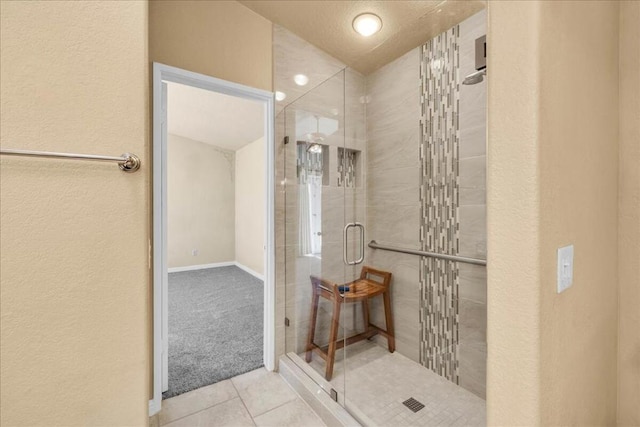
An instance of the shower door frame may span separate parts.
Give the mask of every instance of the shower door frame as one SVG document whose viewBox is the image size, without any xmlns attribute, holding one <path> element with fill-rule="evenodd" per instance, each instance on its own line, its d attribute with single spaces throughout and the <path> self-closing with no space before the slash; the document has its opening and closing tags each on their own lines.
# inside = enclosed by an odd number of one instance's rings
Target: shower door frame
<svg viewBox="0 0 640 427">
<path fill-rule="evenodd" d="M 166 360 L 168 282 L 166 244 L 167 195 L 166 190 L 166 163 L 167 159 L 166 134 L 166 94 L 163 88 L 165 82 L 177 83 L 218 93 L 246 99 L 262 103 L 264 108 L 265 172 L 265 205 L 264 266 L 264 320 L 263 361 L 266 369 L 272 372 L 275 368 L 275 188 L 275 149 L 274 136 L 275 122 L 274 93 L 155 62 L 153 62 L 153 103 L 152 128 L 153 172 L 152 176 L 153 196 L 153 245 L 149 241 L 149 262 L 153 264 L 153 393 L 149 403 L 149 417 L 160 411 L 162 402 L 162 374 Z"/>
</svg>

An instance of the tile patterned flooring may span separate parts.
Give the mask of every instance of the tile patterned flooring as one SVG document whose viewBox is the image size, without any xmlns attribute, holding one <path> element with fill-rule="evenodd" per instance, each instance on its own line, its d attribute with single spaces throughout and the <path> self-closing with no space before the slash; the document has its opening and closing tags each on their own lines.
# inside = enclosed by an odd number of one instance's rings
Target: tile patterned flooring
<svg viewBox="0 0 640 427">
<path fill-rule="evenodd" d="M 337 352 L 333 378 L 331 384 L 339 393 L 344 395 L 347 409 L 368 427 L 381 426 L 486 426 L 486 402 L 481 398 L 427 369 L 397 352 L 389 353 L 387 349 L 371 341 L 363 341 L 346 347 L 347 358 L 345 363 L 343 353 Z M 415 414 L 401 403 L 412 397 L 426 406 Z M 314 354 L 311 366 L 318 372 L 324 374 L 324 361 Z"/>
<path fill-rule="evenodd" d="M 269 372 L 263 367 L 248 373 L 162 401 L 162 412 L 150 419 L 150 427 L 197 427 L 220 426 L 302 426 L 309 427 L 325 425 L 315 413 L 290 387 L 277 373 Z"/>
<path fill-rule="evenodd" d="M 385 348 L 370 341 L 364 341 L 346 347 L 347 358 L 345 363 L 343 353 L 339 352 L 331 384 L 346 400 L 347 409 L 368 426 L 486 426 L 485 400 L 448 381 L 397 352 L 389 353 Z M 245 374 L 163 401 L 161 413 L 150 419 L 150 427 L 267 426 L 313 427 L 325 425 L 312 409 L 307 405 L 279 375 L 261 368 Z M 424 404 L 424 408 L 414 413 L 401 403 L 412 397 Z M 324 362 L 314 356 L 311 367 L 324 374 Z"/>
</svg>

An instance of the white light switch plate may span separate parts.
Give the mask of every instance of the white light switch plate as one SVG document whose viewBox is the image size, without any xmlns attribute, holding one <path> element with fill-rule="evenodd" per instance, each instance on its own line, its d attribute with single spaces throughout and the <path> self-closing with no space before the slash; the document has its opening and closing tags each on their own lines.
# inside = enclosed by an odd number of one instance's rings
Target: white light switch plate
<svg viewBox="0 0 640 427">
<path fill-rule="evenodd" d="M 557 264 L 557 293 L 561 293 L 573 285 L 573 266 L 574 248 L 572 244 L 558 249 Z"/>
</svg>

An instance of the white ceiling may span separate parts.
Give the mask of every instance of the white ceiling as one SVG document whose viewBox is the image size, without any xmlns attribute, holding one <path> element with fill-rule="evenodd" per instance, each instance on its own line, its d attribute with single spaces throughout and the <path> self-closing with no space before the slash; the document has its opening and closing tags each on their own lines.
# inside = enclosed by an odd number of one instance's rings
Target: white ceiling
<svg viewBox="0 0 640 427">
<path fill-rule="evenodd" d="M 264 116 L 263 105 L 259 102 L 235 97 L 175 83 L 168 83 L 168 100 L 167 104 L 168 126 L 168 133 L 213 145 L 221 148 L 235 151 L 258 139 L 264 135 Z"/>
</svg>

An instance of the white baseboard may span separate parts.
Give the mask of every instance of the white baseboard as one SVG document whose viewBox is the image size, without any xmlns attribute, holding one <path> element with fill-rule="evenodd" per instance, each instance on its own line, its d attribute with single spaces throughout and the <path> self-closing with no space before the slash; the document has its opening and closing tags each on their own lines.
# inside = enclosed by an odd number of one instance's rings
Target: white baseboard
<svg viewBox="0 0 640 427">
<path fill-rule="evenodd" d="M 239 263 L 236 260 L 235 264 L 237 267 L 252 275 L 262 281 L 264 281 L 264 275 L 262 275 L 244 265 Z"/>
<path fill-rule="evenodd" d="M 264 281 L 264 275 L 260 274 L 246 266 L 235 261 L 230 261 L 228 262 L 224 262 L 207 264 L 197 265 L 178 267 L 169 268 L 168 271 L 170 273 L 190 271 L 212 268 L 221 267 L 232 266 L 236 266 L 260 280 Z"/>
<path fill-rule="evenodd" d="M 178 267 L 168 268 L 169 273 L 189 271 L 205 269 L 212 268 L 228 266 L 232 266 L 236 265 L 236 261 L 230 261 L 228 262 L 224 262 L 207 264 Z"/>
</svg>

